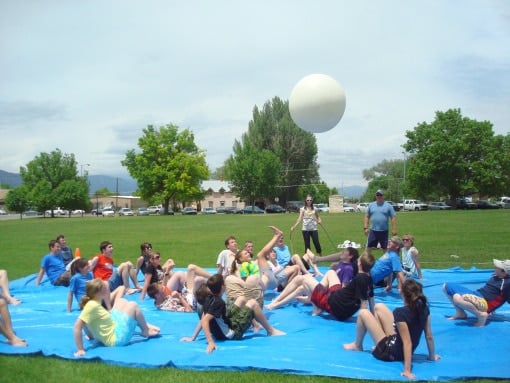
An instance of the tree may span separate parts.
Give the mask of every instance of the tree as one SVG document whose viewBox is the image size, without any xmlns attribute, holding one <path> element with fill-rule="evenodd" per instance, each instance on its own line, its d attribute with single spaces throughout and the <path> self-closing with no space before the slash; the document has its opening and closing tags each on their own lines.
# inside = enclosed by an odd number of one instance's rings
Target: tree
<svg viewBox="0 0 510 383">
<path fill-rule="evenodd" d="M 30 192 L 24 184 L 19 187 L 14 189 L 9 190 L 8 194 L 7 194 L 5 202 L 8 210 L 14 211 L 20 214 L 20 219 L 22 219 L 23 212 L 29 209 L 31 204 L 30 197 Z"/>
<path fill-rule="evenodd" d="M 121 163 L 126 167 L 131 176 L 137 180 L 140 196 L 149 201 L 159 200 L 167 214 L 170 201 L 180 201 L 184 204 L 187 202 L 200 200 L 203 193 L 200 186 L 201 181 L 206 180 L 210 173 L 205 161 L 205 153 L 195 145 L 193 133 L 188 129 L 178 132 L 178 127 L 172 124 L 168 124 L 157 129 L 152 124 L 143 130 L 143 136 L 138 139 L 138 147 L 142 150 L 138 154 L 133 148 L 127 152 L 125 158 Z"/>
<path fill-rule="evenodd" d="M 227 176 L 231 183 L 233 192 L 238 196 L 253 205 L 257 198 L 266 197 L 272 199 L 277 196 L 279 191 L 278 186 L 280 183 L 280 162 L 277 156 L 272 152 L 266 149 L 260 150 L 257 149 L 249 143 L 242 145 L 236 141 L 234 145 L 234 153 L 226 162 Z"/>
<path fill-rule="evenodd" d="M 503 186 L 508 185 L 509 171 L 508 137 L 495 136 L 490 121 L 477 121 L 462 116 L 460 109 L 450 109 L 445 112 L 436 112 L 435 120 L 431 123 L 422 122 L 411 131 L 406 132 L 407 141 L 403 146 L 409 154 L 407 178 L 409 182 L 409 188 L 416 196 L 423 197 L 434 193 L 449 197 L 454 200 L 459 196 L 475 194 L 487 195 L 500 194 Z"/>
<path fill-rule="evenodd" d="M 295 124 L 290 116 L 288 102 L 275 97 L 270 102 L 266 102 L 261 111 L 256 105 L 253 110 L 253 119 L 249 122 L 248 131 L 243 134 L 240 142 L 236 141 L 234 145 L 234 151 L 242 152 L 242 146 L 249 145 L 259 151 L 267 150 L 273 153 L 279 160 L 280 166 L 279 170 L 281 181 L 274 186 L 279 187 L 280 191 L 277 195 L 267 194 L 258 196 L 272 199 L 277 196 L 281 202 L 298 198 L 298 187 L 307 184 L 319 183 L 316 140 L 314 135 L 301 129 Z M 272 177 L 266 172 L 260 176 Z M 226 167 L 233 162 L 229 159 L 226 163 Z M 238 179 L 234 181 L 238 184 L 243 180 Z M 269 183 L 263 179 L 259 182 Z"/>
<path fill-rule="evenodd" d="M 383 161 L 369 169 L 364 169 L 362 173 L 365 180 L 369 181 L 368 186 L 361 200 L 371 200 L 374 198 L 376 190 L 381 189 L 385 190 L 385 199 L 396 201 L 400 201 L 405 194 L 403 178 L 404 164 L 402 160 L 383 160 Z"/>
<path fill-rule="evenodd" d="M 66 154 L 61 152 L 60 149 L 57 149 L 50 153 L 42 153 L 27 164 L 27 167 L 20 167 L 20 174 L 24 185 L 31 191 L 32 201 L 39 211 L 52 210 L 51 216 L 54 217 L 53 210 L 58 206 L 62 206 L 69 209 L 80 208 L 86 208 L 88 205 L 88 184 L 84 178 L 78 176 L 77 165 L 74 154 Z"/>
</svg>

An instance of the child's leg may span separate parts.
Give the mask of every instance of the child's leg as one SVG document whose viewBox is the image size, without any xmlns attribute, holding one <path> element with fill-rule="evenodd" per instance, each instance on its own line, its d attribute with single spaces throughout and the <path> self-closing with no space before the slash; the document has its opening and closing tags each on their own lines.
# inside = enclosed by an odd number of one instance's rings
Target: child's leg
<svg viewBox="0 0 510 383">
<path fill-rule="evenodd" d="M 386 336 L 391 335 L 395 333 L 394 325 L 394 319 L 393 314 L 385 304 L 379 303 L 375 305 L 374 312 L 375 316 L 379 323 Z"/>
<path fill-rule="evenodd" d="M 324 276 L 320 283 L 326 287 L 331 287 L 335 285 L 339 285 L 341 284 L 337 274 L 336 271 L 332 270 L 328 270 Z"/>
<path fill-rule="evenodd" d="M 300 272 L 303 274 L 310 274 L 308 270 L 305 267 L 299 255 L 298 254 L 294 254 L 291 258 L 291 262 L 295 265 L 299 266 Z"/>
<path fill-rule="evenodd" d="M 303 258 L 312 268 L 314 272 L 314 276 L 322 276 L 322 274 L 319 270 L 316 264 L 312 261 L 314 255 L 309 248 L 306 252 L 303 257 Z"/>
<path fill-rule="evenodd" d="M 0 270 L 0 297 L 3 295 L 7 301 L 9 303 L 13 305 L 17 305 L 21 303 L 21 301 L 11 296 L 9 286 L 8 276 L 6 270 Z"/>
<path fill-rule="evenodd" d="M 356 326 L 356 337 L 354 342 L 347 344 L 343 345 L 344 349 L 348 350 L 352 350 L 363 351 L 363 340 L 365 336 L 367 331 L 368 331 L 372 338 L 375 344 L 385 337 L 385 333 L 381 327 L 379 322 L 372 314 L 369 310 L 365 309 L 361 309 L 358 314 Z"/>
<path fill-rule="evenodd" d="M 9 343 L 13 346 L 27 346 L 26 341 L 19 338 L 15 335 L 12 325 L 10 313 L 8 308 L 7 301 L 4 299 L 0 298 L 0 333 L 6 337 Z"/>
<path fill-rule="evenodd" d="M 158 334 L 160 330 L 158 327 L 148 324 L 146 321 L 142 311 L 137 303 L 133 301 L 129 301 L 123 298 L 119 298 L 115 300 L 113 308 L 117 310 L 122 311 L 129 316 L 135 319 L 138 325 L 142 331 L 142 336 L 147 337 L 154 336 Z"/>
<path fill-rule="evenodd" d="M 175 271 L 167 282 L 167 287 L 172 291 L 181 291 L 185 285 L 186 283 L 187 276 L 185 272 L 181 271 L 177 271 L 176 273 Z"/>
<path fill-rule="evenodd" d="M 130 286 L 129 281 L 131 277 L 131 272 L 132 266 L 131 262 L 122 262 L 117 269 L 117 271 L 121 277 L 124 286 L 127 294 L 131 294 L 137 291 L 136 289 L 131 289 Z"/>
<path fill-rule="evenodd" d="M 270 325 L 265 316 L 257 301 L 253 299 L 248 300 L 245 305 L 250 308 L 253 312 L 255 319 L 266 329 L 268 336 L 274 336 L 285 335 L 285 333 L 277 329 Z"/>
</svg>

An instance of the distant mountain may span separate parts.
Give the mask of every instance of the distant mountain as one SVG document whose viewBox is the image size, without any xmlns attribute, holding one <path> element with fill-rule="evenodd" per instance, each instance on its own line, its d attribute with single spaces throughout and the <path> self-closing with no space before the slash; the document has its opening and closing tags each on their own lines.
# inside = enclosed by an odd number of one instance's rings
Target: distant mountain
<svg viewBox="0 0 510 383">
<path fill-rule="evenodd" d="M 120 195 L 131 195 L 138 189 L 136 181 L 131 178 L 123 178 L 111 176 L 99 175 L 90 175 L 88 179 L 90 187 L 89 188 L 90 193 L 94 193 L 96 190 L 106 188 L 110 191 L 118 193 Z M 5 172 L 7 171 L 0 170 L 0 184 L 4 184 L 14 188 L 18 187 L 22 184 L 22 180 L 20 174 Z"/>
<path fill-rule="evenodd" d="M 341 187 L 337 187 L 339 194 L 344 196 L 344 198 L 359 198 L 364 194 L 366 190 L 366 186 L 362 186 L 356 185 L 354 186 Z"/>
</svg>

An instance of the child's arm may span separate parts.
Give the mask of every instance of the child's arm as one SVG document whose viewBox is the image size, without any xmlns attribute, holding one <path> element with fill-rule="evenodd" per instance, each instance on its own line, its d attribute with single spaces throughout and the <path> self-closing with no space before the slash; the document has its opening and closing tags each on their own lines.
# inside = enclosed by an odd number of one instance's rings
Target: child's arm
<svg viewBox="0 0 510 383">
<path fill-rule="evenodd" d="M 83 346 L 82 331 L 82 330 L 84 326 L 84 322 L 80 319 L 78 318 L 75 323 L 74 328 L 74 337 L 77 348 L 77 352 L 74 353 L 74 356 L 77 357 L 85 355 L 85 351 Z"/>
<path fill-rule="evenodd" d="M 36 282 L 35 281 L 36 286 L 39 286 L 41 281 L 43 277 L 45 272 L 44 268 L 41 267 L 37 277 Z"/>
<path fill-rule="evenodd" d="M 67 306 L 67 311 L 70 312 L 72 311 L 73 293 L 73 292 L 71 289 L 68 293 Z"/>
<path fill-rule="evenodd" d="M 201 320 L 201 325 L 205 335 L 208 342 L 208 344 L 206 350 L 207 353 L 210 353 L 217 349 L 217 345 L 215 344 L 214 339 L 210 330 L 210 321 L 214 319 L 213 315 L 208 313 L 204 313 Z"/>
<path fill-rule="evenodd" d="M 180 339 L 180 341 L 185 342 L 190 342 L 195 341 L 199 334 L 200 334 L 202 327 L 202 326 L 200 319 L 196 326 L 192 336 L 190 337 L 184 337 Z"/>
</svg>

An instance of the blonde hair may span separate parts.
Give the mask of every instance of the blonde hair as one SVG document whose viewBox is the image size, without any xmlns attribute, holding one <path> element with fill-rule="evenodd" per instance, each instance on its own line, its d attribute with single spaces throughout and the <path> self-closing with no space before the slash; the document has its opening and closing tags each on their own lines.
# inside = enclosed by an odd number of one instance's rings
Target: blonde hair
<svg viewBox="0 0 510 383">
<path fill-rule="evenodd" d="M 80 304 L 79 302 L 80 308 L 82 310 L 89 301 L 92 300 L 102 291 L 104 284 L 103 280 L 99 278 L 95 278 L 95 279 L 88 281 L 86 285 L 86 293 L 81 299 Z"/>
</svg>

